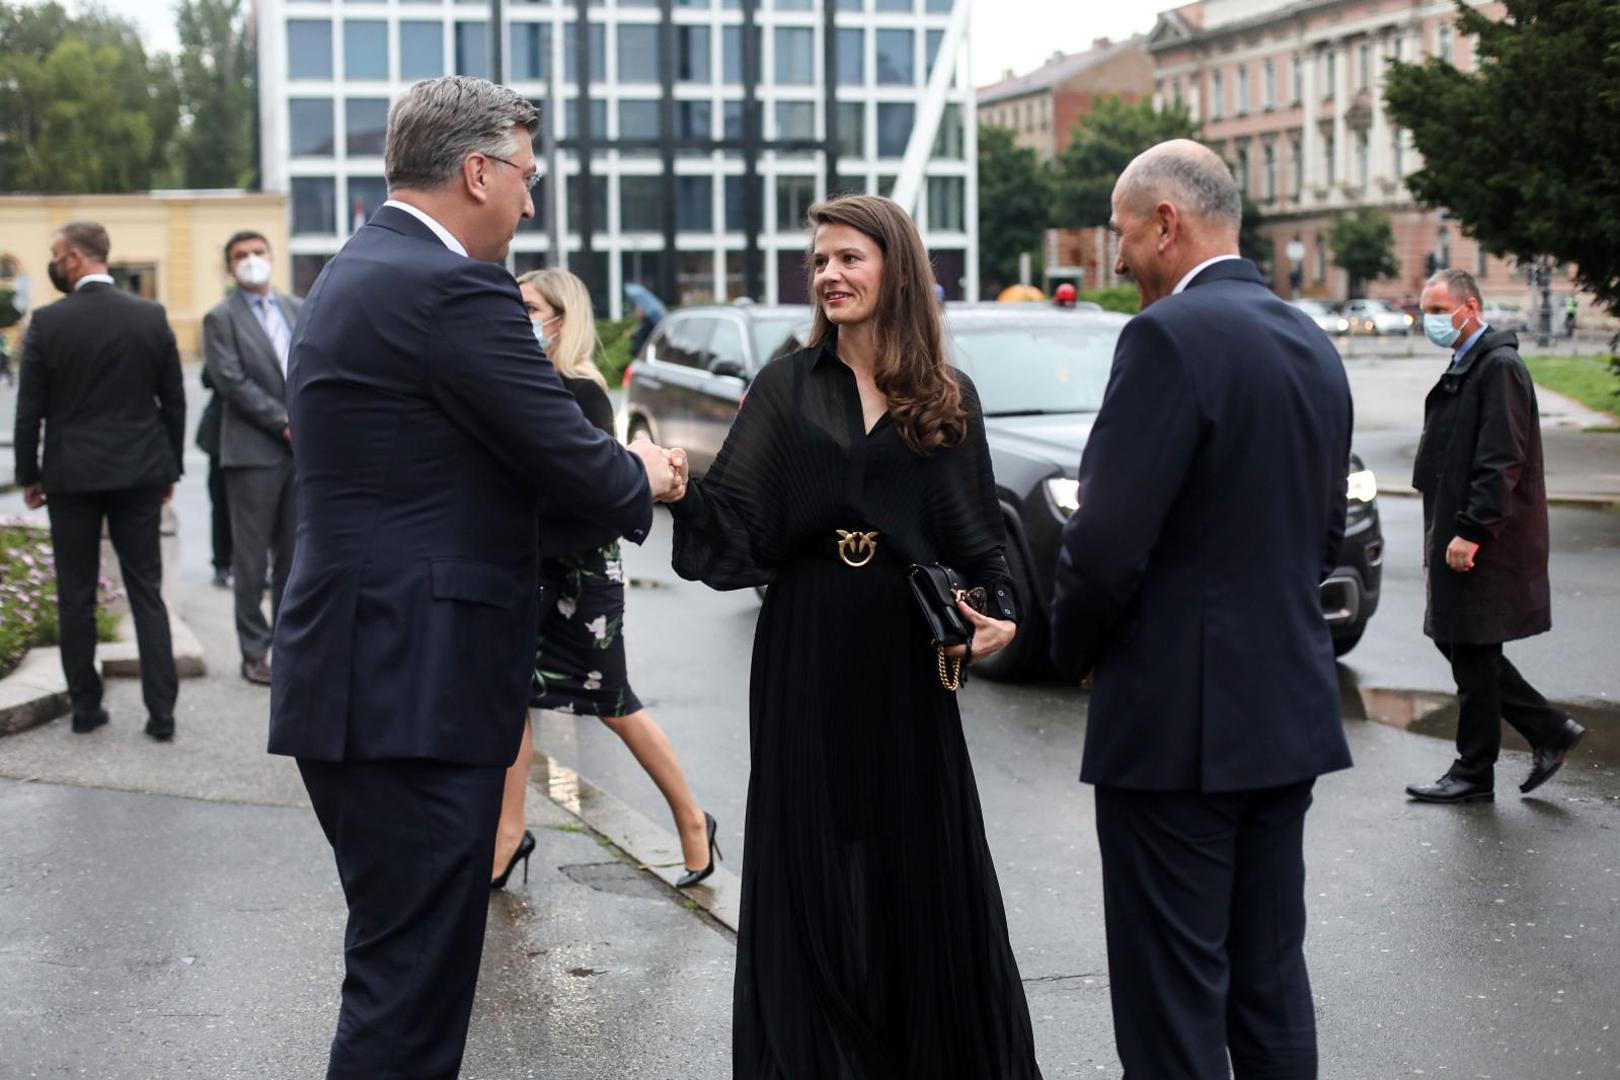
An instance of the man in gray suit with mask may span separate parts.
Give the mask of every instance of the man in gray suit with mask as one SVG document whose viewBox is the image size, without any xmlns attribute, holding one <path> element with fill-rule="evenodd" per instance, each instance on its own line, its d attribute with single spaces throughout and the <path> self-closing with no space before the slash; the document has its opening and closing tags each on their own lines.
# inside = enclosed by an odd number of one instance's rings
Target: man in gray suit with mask
<svg viewBox="0 0 1620 1080">
<path fill-rule="evenodd" d="M 292 452 L 286 405 L 286 363 L 302 302 L 274 290 L 270 283 L 272 265 L 269 241 L 259 233 L 244 230 L 232 236 L 225 246 L 225 266 L 238 286 L 203 318 L 203 347 L 208 374 L 224 404 L 218 448 L 230 510 L 236 625 L 242 657 L 241 675 L 250 682 L 268 686 L 272 678 L 268 659 L 273 629 L 263 616 L 262 601 L 269 570 L 273 619 L 279 608 L 291 565 L 296 526 Z"/>
</svg>

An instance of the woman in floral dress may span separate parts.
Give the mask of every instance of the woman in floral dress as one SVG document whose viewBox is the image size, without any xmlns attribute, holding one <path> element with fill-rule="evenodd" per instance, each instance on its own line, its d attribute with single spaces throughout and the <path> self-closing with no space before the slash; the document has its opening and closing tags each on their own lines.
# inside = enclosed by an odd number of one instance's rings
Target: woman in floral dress
<svg viewBox="0 0 1620 1080">
<path fill-rule="evenodd" d="M 695 803 L 670 740 L 638 700 L 628 681 L 623 633 L 624 578 L 618 537 L 610 530 L 559 507 L 543 507 L 541 525 L 541 581 L 544 592 L 531 707 L 599 717 L 624 742 L 666 798 L 681 839 L 687 872 L 678 883 L 683 887 L 699 882 L 713 872 L 715 821 Z M 566 270 L 550 269 L 523 274 L 518 284 L 540 343 L 589 420 L 611 433 L 614 420 L 603 378 L 592 360 L 596 344 L 594 315 L 585 283 Z M 508 772 L 491 882 L 502 888 L 513 867 L 532 853 L 536 842 L 524 825 L 524 791 L 533 755 L 532 733 L 526 724 L 519 756 Z"/>
</svg>

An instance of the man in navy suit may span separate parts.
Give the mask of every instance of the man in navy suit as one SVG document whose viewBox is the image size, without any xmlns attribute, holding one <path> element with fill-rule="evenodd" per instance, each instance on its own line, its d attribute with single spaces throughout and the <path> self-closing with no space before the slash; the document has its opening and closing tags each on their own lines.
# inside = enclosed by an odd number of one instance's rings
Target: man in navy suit
<svg viewBox="0 0 1620 1080">
<path fill-rule="evenodd" d="M 323 270 L 307 297 L 289 354 L 287 409 L 296 470 L 298 531 L 291 573 L 275 628 L 270 751 L 294 756 L 335 857 L 349 908 L 341 1008 L 328 1078 L 454 1078 L 459 1072 L 479 965 L 504 772 L 518 749 L 535 649 L 539 496 L 570 503 L 638 543 L 649 533 L 653 500 L 679 493 L 666 454 L 645 441 L 626 451 L 588 422 L 536 344 L 515 283 L 501 264 L 519 219 L 533 217 L 535 108 L 518 94 L 482 80 L 453 77 L 415 84 L 391 109 L 384 156 L 391 198 Z"/>
<path fill-rule="evenodd" d="M 1210 1080 L 1235 1075 L 1280 1080 L 1315 1078 L 1317 1059 L 1313 1006 L 1302 949 L 1305 933 L 1303 827 L 1315 776 L 1350 766 L 1330 640 L 1317 588 L 1334 564 L 1344 525 L 1352 398 L 1334 346 L 1310 319 L 1276 297 L 1237 251 L 1242 199 L 1225 162 L 1197 142 L 1177 141 L 1156 146 L 1133 161 L 1115 185 L 1112 226 L 1120 245 L 1116 270 L 1136 280 L 1143 307 L 1120 336 L 1107 392 L 1081 463 L 1079 509 L 1066 524 L 1053 606 L 1053 657 L 1071 674 L 1094 673 L 1081 779 L 1095 786 L 1116 1041 L 1128 1080 Z"/>
</svg>

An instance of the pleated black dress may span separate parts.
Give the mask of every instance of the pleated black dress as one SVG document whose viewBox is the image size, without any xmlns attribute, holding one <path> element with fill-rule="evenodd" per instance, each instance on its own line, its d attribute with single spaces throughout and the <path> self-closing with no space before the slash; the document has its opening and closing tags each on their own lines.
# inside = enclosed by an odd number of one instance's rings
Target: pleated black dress
<svg viewBox="0 0 1620 1080">
<path fill-rule="evenodd" d="M 675 508 L 674 567 L 683 576 L 723 590 L 770 583 L 756 632 L 750 697 L 751 769 L 735 998 L 733 1075 L 740 1080 L 1018 1080 L 1039 1077 L 1027 1005 L 1015 960 L 954 694 L 940 685 L 937 659 L 905 580 L 909 563 L 943 561 L 987 589 L 1001 618 L 1016 618 L 982 418 L 970 382 L 960 375 L 973 419 L 965 443 L 925 458 L 907 449 L 887 415 L 866 434 L 855 379 L 830 343 L 774 361 L 757 378 L 713 467 Z M 871 561 L 856 568 L 840 556 L 839 533 L 876 533 Z M 843 554 L 858 563 L 869 553 L 852 541 Z"/>
</svg>

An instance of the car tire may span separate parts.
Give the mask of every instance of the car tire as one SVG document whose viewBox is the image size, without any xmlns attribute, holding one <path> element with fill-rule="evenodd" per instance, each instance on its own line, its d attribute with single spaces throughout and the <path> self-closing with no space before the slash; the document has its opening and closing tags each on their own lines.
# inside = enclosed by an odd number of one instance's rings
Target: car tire
<svg viewBox="0 0 1620 1080">
<path fill-rule="evenodd" d="M 1044 608 L 1035 601 L 1035 587 L 1024 559 L 1021 545 L 1009 525 L 1006 556 L 1019 603 L 1019 626 L 1017 635 L 1006 649 L 982 661 L 976 661 L 970 669 L 973 673 L 994 681 L 1003 682 L 1026 681 L 1047 669 L 1046 647 L 1047 629 L 1042 613 Z"/>
<path fill-rule="evenodd" d="M 1341 635 L 1335 635 L 1332 640 L 1334 655 L 1338 657 L 1343 657 L 1355 648 L 1363 636 L 1367 625 L 1365 620 Z"/>
</svg>

